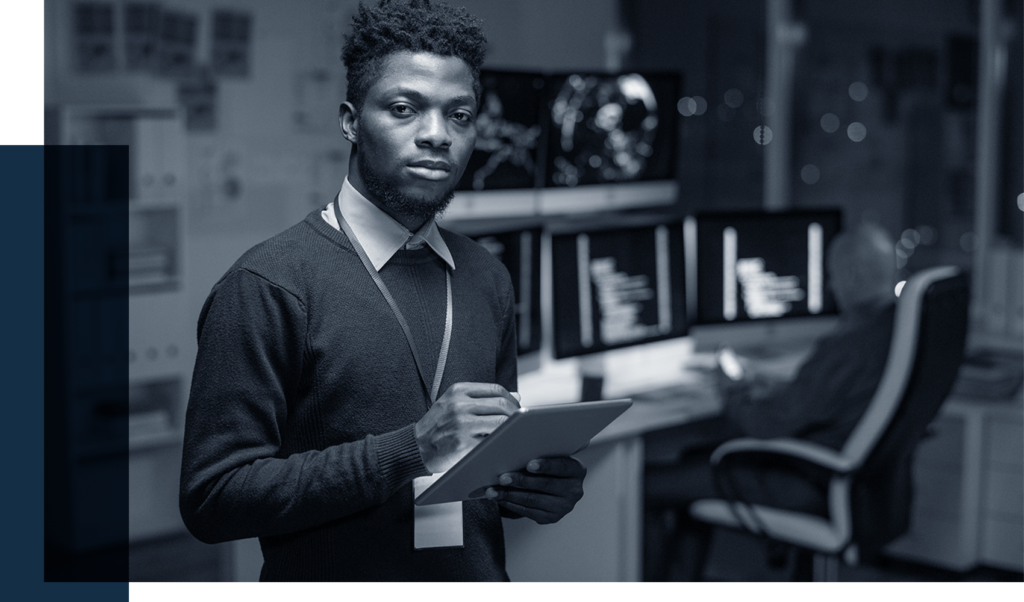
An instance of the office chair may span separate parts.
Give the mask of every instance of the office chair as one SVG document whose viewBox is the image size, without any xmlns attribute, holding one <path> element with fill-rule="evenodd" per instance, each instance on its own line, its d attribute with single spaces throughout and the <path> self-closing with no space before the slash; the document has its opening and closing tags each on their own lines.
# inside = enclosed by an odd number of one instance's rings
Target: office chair
<svg viewBox="0 0 1024 602">
<path fill-rule="evenodd" d="M 897 302 L 889 354 L 880 383 L 866 411 L 840 451 L 805 441 L 789 438 L 768 439 L 738 438 L 717 446 L 710 460 L 721 483 L 728 483 L 728 471 L 734 462 L 777 456 L 799 459 L 828 470 L 827 517 L 749 503 L 722 489 L 723 499 L 700 499 L 690 505 L 690 516 L 698 521 L 747 531 L 812 553 L 814 580 L 837 580 L 840 559 L 852 566 L 878 552 L 884 545 L 907 530 L 909 525 L 911 488 L 911 460 L 915 448 L 952 387 L 963 354 L 968 320 L 969 280 L 958 268 L 948 266 L 927 269 L 913 275 L 906 283 Z"/>
</svg>

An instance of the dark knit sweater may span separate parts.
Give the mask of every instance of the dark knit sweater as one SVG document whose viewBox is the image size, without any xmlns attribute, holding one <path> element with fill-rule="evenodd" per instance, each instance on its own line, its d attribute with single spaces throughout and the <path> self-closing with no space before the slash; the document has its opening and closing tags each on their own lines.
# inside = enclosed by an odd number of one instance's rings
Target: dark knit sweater
<svg viewBox="0 0 1024 602">
<path fill-rule="evenodd" d="M 300 223 L 246 252 L 211 290 L 198 322 L 199 347 L 187 409 L 180 495 L 180 512 L 191 533 L 208 543 L 259 536 L 264 557 L 262 580 L 452 581 L 506 579 L 502 528 L 497 503 L 485 500 L 464 502 L 464 547 L 414 551 L 412 478 L 426 475 L 413 434 L 413 425 L 429 409 L 429 394 L 418 373 L 402 329 L 345 236 L 323 221 L 317 209 Z M 486 250 L 460 235 L 441 231 L 457 267 L 452 272 L 454 330 L 440 393 L 456 382 L 496 382 L 512 391 L 517 390 L 514 298 L 508 273 Z M 445 312 L 445 265 L 426 247 L 416 251 L 399 251 L 380 272 L 406 318 L 431 378 L 442 338 Z"/>
</svg>

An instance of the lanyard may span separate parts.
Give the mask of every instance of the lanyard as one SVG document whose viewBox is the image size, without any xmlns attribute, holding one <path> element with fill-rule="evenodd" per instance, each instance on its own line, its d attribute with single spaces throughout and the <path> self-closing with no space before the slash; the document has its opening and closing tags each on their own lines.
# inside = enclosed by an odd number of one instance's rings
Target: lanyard
<svg viewBox="0 0 1024 602">
<path fill-rule="evenodd" d="M 430 392 L 430 403 L 436 402 L 445 366 L 451 339 L 453 320 L 451 273 L 450 268 L 446 265 L 446 316 L 445 329 L 434 375 L 432 383 L 428 380 L 410 329 L 401 311 L 387 287 L 349 226 L 342 216 L 340 210 L 340 202 L 337 198 L 332 206 L 339 225 L 351 242 L 364 266 L 390 307 L 404 332 L 419 373 L 424 384 Z"/>
</svg>

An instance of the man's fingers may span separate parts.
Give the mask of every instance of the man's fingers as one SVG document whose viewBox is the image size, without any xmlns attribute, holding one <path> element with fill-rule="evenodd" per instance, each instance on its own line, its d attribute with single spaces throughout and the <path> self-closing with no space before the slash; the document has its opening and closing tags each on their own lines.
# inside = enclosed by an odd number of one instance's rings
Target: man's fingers
<svg viewBox="0 0 1024 602">
<path fill-rule="evenodd" d="M 451 386 L 451 390 L 458 394 L 463 395 L 467 397 L 480 399 L 493 398 L 499 398 L 504 400 L 510 405 L 517 409 L 519 408 L 519 401 L 515 394 L 509 393 L 502 385 L 490 383 L 461 382 Z"/>
<path fill-rule="evenodd" d="M 575 505 L 583 496 L 582 484 L 586 474 L 585 465 L 570 457 L 531 460 L 524 471 L 511 472 L 500 475 L 496 485 L 487 489 L 486 494 L 487 498 L 522 516 L 528 517 L 541 525 L 556 522 L 573 509 Z"/>
<path fill-rule="evenodd" d="M 571 506 L 567 508 L 562 500 L 549 496 L 532 492 L 518 491 L 500 491 L 490 488 L 487 493 L 488 498 L 496 501 L 501 505 L 521 516 L 532 519 L 539 524 L 548 524 L 556 522 L 570 510 Z"/>
<path fill-rule="evenodd" d="M 541 492 L 548 492 L 555 493 L 552 487 L 552 477 L 548 476 L 531 476 L 521 473 L 507 473 L 499 476 L 499 485 L 506 487 L 513 487 L 526 490 L 531 490 Z"/>
<path fill-rule="evenodd" d="M 505 388 L 498 384 L 494 383 L 460 382 L 451 386 L 456 393 L 470 397 L 501 397 L 510 396 Z"/>
<path fill-rule="evenodd" d="M 565 457 L 557 458 L 543 458 L 531 460 L 525 468 L 528 472 L 550 476 L 570 478 L 575 477 L 583 477 L 586 473 L 586 468 L 579 462 L 573 458 Z"/>
<path fill-rule="evenodd" d="M 505 417 L 509 416 L 515 412 L 518 408 L 509 403 L 506 399 L 498 397 L 496 398 L 472 398 L 461 401 L 459 411 L 478 416 L 486 416 L 499 415 Z"/>
<path fill-rule="evenodd" d="M 472 435 L 476 437 L 482 437 L 487 436 L 507 420 L 507 417 L 502 415 L 489 415 L 487 416 L 478 416 L 472 421 L 471 430 Z"/>
</svg>

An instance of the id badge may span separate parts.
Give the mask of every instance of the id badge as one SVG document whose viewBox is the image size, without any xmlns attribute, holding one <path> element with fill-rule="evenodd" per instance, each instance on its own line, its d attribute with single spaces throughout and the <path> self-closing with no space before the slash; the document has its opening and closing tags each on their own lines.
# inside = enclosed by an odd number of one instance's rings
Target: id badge
<svg viewBox="0 0 1024 602">
<path fill-rule="evenodd" d="M 414 548 L 418 550 L 445 547 L 463 547 L 463 510 L 461 501 L 421 506 L 414 504 Z M 418 496 L 445 473 L 440 473 L 425 477 L 418 477 L 413 480 L 414 498 Z"/>
</svg>

